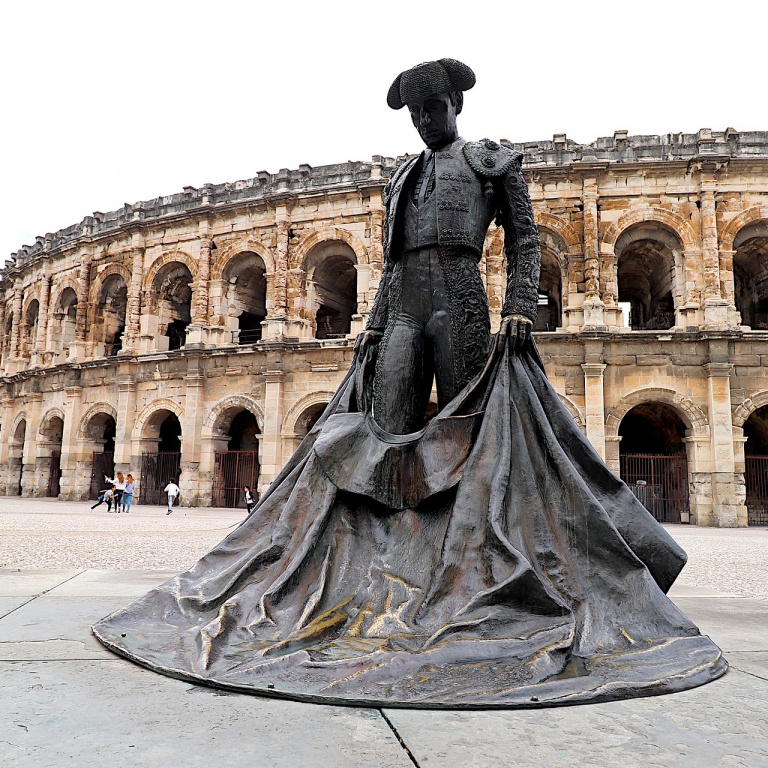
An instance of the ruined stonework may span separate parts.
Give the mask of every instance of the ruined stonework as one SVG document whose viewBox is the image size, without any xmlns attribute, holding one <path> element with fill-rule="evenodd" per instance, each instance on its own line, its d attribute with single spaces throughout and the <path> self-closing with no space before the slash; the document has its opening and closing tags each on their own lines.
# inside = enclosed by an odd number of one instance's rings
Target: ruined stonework
<svg viewBox="0 0 768 768">
<path fill-rule="evenodd" d="M 183 505 L 241 503 L 236 488 L 247 479 L 262 489 L 274 478 L 337 387 L 351 360 L 354 335 L 364 327 L 381 275 L 383 231 L 382 189 L 398 161 L 377 156 L 370 161 L 258 174 L 253 179 L 203 187 L 93 215 L 14 253 L 0 279 L 0 494 L 86 499 L 95 481 L 93 466 L 134 472 L 139 500 L 152 501 L 149 484 L 179 473 Z M 542 265 L 536 338 L 551 381 L 581 428 L 614 471 L 622 473 L 655 515 L 687 516 L 701 525 L 739 526 L 768 520 L 760 456 L 768 454 L 768 377 L 763 370 L 768 358 L 768 133 L 728 131 L 633 137 L 621 131 L 583 146 L 557 134 L 552 141 L 508 144 L 521 152 L 542 242 Z M 480 266 L 496 328 L 504 296 L 505 266 L 501 231 L 490 231 Z M 682 478 L 678 483 L 654 476 L 644 463 L 646 454 L 664 455 Z M 656 445 L 642 440 L 650 433 L 667 437 Z"/>
</svg>

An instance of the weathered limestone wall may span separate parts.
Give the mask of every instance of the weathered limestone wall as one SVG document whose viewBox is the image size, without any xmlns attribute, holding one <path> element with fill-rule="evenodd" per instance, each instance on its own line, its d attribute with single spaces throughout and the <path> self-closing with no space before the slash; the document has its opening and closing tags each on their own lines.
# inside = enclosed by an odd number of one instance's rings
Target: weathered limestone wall
<svg viewBox="0 0 768 768">
<path fill-rule="evenodd" d="M 382 266 L 382 187 L 397 161 L 375 156 L 372 161 L 258 174 L 253 179 L 195 189 L 87 217 L 77 225 L 43 236 L 13 255 L 0 276 L 0 493 L 38 496 L 48 493 L 52 455 L 60 453 L 62 498 L 87 497 L 93 454 L 105 448 L 104 424 L 114 424 L 115 468 L 139 474 L 142 454 L 157 453 L 164 420 L 174 415 L 180 427 L 182 500 L 187 505 L 211 504 L 217 453 L 228 449 L 232 419 L 243 410 L 256 417 L 261 489 L 272 480 L 298 444 L 312 414 L 335 391 L 352 359 L 352 339 L 362 328 L 379 283 Z M 613 471 L 619 471 L 621 419 L 642 403 L 665 403 L 683 420 L 693 522 L 705 525 L 746 526 L 744 424 L 756 410 L 768 404 L 768 323 L 760 321 L 768 291 L 757 275 L 768 255 L 768 133 L 702 132 L 633 138 L 624 132 L 581 146 L 560 135 L 549 141 L 512 145 L 526 154 L 525 166 L 551 285 L 541 285 L 558 329 L 536 335 L 551 380 L 566 406 Z M 494 321 L 497 325 L 505 286 L 502 232 L 490 231 L 481 265 Z M 63 420 L 61 436 L 49 429 L 55 417 Z M 634 328 L 627 327 L 624 311 L 631 303 Z M 742 317 L 757 318 L 752 328 Z"/>
</svg>

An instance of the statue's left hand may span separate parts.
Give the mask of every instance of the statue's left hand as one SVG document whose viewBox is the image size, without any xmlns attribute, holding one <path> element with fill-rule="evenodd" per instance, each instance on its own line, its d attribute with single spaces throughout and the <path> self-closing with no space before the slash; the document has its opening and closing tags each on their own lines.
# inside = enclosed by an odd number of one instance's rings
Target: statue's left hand
<svg viewBox="0 0 768 768">
<path fill-rule="evenodd" d="M 530 339 L 532 334 L 533 323 L 529 318 L 523 315 L 513 314 L 502 318 L 500 329 L 500 335 L 508 337 L 511 352 L 521 352 Z"/>
</svg>

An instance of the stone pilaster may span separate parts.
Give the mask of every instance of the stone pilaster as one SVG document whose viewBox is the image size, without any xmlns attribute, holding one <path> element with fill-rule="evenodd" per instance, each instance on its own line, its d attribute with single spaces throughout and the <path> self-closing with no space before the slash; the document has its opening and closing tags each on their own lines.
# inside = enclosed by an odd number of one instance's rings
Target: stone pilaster
<svg viewBox="0 0 768 768">
<path fill-rule="evenodd" d="M 605 460 L 606 456 L 604 387 L 604 372 L 607 366 L 602 363 L 586 363 L 581 365 L 585 378 L 585 406 L 586 436 L 599 455 Z"/>
<path fill-rule="evenodd" d="M 61 450 L 61 469 L 60 498 L 68 500 L 77 500 L 88 498 L 87 489 L 81 490 L 77 475 L 77 467 L 79 455 L 79 448 L 77 439 L 79 423 L 81 416 L 81 403 L 83 390 L 81 386 L 66 387 L 66 405 Z"/>
<path fill-rule="evenodd" d="M 36 466 L 38 438 L 40 423 L 42 400 L 42 394 L 34 393 L 30 398 L 27 405 L 27 420 L 26 437 L 22 457 L 22 475 L 21 488 L 23 497 L 43 496 L 36 484 Z"/>
<path fill-rule="evenodd" d="M 205 400 L 205 379 L 203 358 L 189 358 L 185 381 L 185 397 L 184 420 L 182 427 L 181 474 L 179 483 L 181 491 L 181 499 L 184 506 L 198 506 L 200 502 L 200 479 L 198 473 L 201 458 L 202 436 L 201 437 Z"/>
<path fill-rule="evenodd" d="M 2 414 L 2 421 L 0 421 L 0 495 L 10 495 L 8 489 L 12 482 L 10 475 L 11 468 L 9 460 L 11 452 L 14 402 L 12 396 L 5 394 L 0 400 L 0 414 Z"/>
<path fill-rule="evenodd" d="M 119 365 L 117 380 L 118 390 L 116 424 L 115 457 L 115 471 L 132 472 L 135 477 L 138 473 L 140 457 L 133 457 L 132 452 L 132 433 L 136 417 L 136 382 L 133 363 L 124 362 Z"/>
<path fill-rule="evenodd" d="M 199 253 L 198 272 L 196 280 L 195 299 L 195 308 L 193 318 L 193 323 L 202 326 L 207 325 L 209 320 L 209 287 L 213 241 L 207 234 L 207 225 L 204 229 L 201 224 L 201 237 L 199 243 L 200 252 Z"/>
<path fill-rule="evenodd" d="M 132 262 L 131 277 L 128 296 L 127 308 L 125 342 L 123 352 L 131 352 L 136 348 L 141 331 L 140 325 L 142 309 L 142 292 L 144 261 L 145 252 L 143 235 L 135 234 L 133 240 L 134 253 Z"/>
<path fill-rule="evenodd" d="M 19 287 L 15 287 L 13 292 L 11 342 L 11 358 L 16 359 L 20 356 L 21 334 L 21 325 L 23 301 L 23 293 Z"/>
<path fill-rule="evenodd" d="M 88 251 L 83 256 L 79 270 L 77 290 L 77 302 L 75 325 L 75 340 L 70 344 L 69 359 L 80 359 L 85 356 L 85 350 L 88 331 L 88 318 L 90 287 L 91 255 Z"/>
<path fill-rule="evenodd" d="M 264 373 L 265 383 L 264 412 L 265 412 L 264 427 L 260 458 L 261 464 L 259 487 L 261 492 L 266 489 L 282 468 L 282 442 L 281 435 L 283 416 L 284 371 L 272 370 Z"/>
<path fill-rule="evenodd" d="M 712 461 L 711 490 L 713 503 L 712 518 L 697 520 L 698 524 L 725 527 L 738 527 L 747 525 L 747 510 L 745 504 L 743 475 L 736 475 L 733 435 L 730 377 L 733 366 L 730 362 L 711 362 L 704 365 L 707 378 Z"/>
</svg>

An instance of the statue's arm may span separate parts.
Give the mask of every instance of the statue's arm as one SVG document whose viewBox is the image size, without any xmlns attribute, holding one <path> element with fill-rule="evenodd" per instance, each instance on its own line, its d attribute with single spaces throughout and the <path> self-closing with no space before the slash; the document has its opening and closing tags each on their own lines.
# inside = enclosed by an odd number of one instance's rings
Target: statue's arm
<svg viewBox="0 0 768 768">
<path fill-rule="evenodd" d="M 502 310 L 502 317 L 522 316 L 532 323 L 536 320 L 541 258 L 539 233 L 534 220 L 534 214 L 527 185 L 523 177 L 520 159 L 517 157 L 501 180 L 500 220 L 505 232 L 505 251 L 507 262 L 507 284 L 505 300 Z"/>
</svg>

